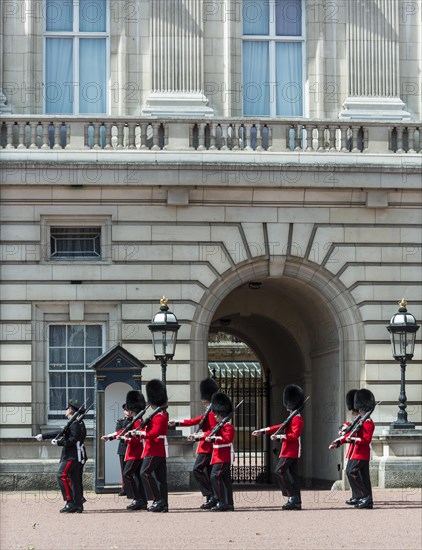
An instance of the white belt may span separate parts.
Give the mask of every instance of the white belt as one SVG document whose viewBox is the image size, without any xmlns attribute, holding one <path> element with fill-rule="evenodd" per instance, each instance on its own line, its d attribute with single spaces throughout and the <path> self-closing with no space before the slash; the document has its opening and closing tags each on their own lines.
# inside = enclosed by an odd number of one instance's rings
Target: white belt
<svg viewBox="0 0 422 550">
<path fill-rule="evenodd" d="M 213 446 L 214 450 L 215 448 L 217 449 L 227 447 L 231 447 L 232 444 L 230 443 L 228 444 L 215 445 Z"/>
</svg>

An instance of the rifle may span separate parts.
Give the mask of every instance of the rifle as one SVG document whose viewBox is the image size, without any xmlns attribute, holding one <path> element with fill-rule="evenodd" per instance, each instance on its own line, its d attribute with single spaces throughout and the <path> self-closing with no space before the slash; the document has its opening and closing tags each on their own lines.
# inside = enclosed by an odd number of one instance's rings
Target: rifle
<svg viewBox="0 0 422 550">
<path fill-rule="evenodd" d="M 90 409 L 93 407 L 94 403 L 94 401 L 85 411 L 78 416 L 76 420 L 79 422 L 81 422 L 84 418 Z"/>
<path fill-rule="evenodd" d="M 85 405 L 87 401 L 87 399 L 84 404 L 76 411 L 75 411 L 66 424 L 58 433 L 53 439 L 57 440 L 63 437 L 72 424 L 76 421 L 79 415 L 82 414 L 81 412 Z"/>
<path fill-rule="evenodd" d="M 168 408 L 168 404 L 167 403 L 165 404 L 160 406 L 155 409 L 147 418 L 142 421 L 139 427 L 140 429 L 145 427 L 152 419 L 155 415 Z"/>
<path fill-rule="evenodd" d="M 363 424 L 371 415 L 374 411 L 376 406 L 380 404 L 381 400 L 375 403 L 374 407 L 365 413 L 362 417 L 359 415 L 356 417 L 352 424 L 348 425 L 342 432 L 342 435 L 334 440 L 331 445 L 335 445 L 338 448 L 342 443 L 342 439 L 347 433 L 349 438 L 359 431 Z"/>
<path fill-rule="evenodd" d="M 310 396 L 308 396 L 305 400 L 302 405 L 293 411 L 291 413 L 287 418 L 280 426 L 274 434 L 272 434 L 272 437 L 274 437 L 283 431 L 292 418 L 300 413 L 303 409 L 305 404 L 310 398 Z"/>
<path fill-rule="evenodd" d="M 206 421 L 211 410 L 211 402 L 206 409 L 202 418 L 200 422 L 199 423 L 197 428 L 193 434 L 194 435 L 201 431 Z"/>
<path fill-rule="evenodd" d="M 225 423 L 226 423 L 230 420 L 234 413 L 244 401 L 243 399 L 242 401 L 238 403 L 231 413 L 230 413 L 219 422 L 211 431 L 207 436 L 207 438 L 211 437 L 218 433 Z"/>
<path fill-rule="evenodd" d="M 127 432 L 131 430 L 137 420 L 141 419 L 144 415 L 147 410 L 150 406 L 151 405 L 147 405 L 145 408 L 135 415 L 129 423 L 125 426 L 121 432 L 118 437 L 120 438 L 124 436 Z"/>
</svg>

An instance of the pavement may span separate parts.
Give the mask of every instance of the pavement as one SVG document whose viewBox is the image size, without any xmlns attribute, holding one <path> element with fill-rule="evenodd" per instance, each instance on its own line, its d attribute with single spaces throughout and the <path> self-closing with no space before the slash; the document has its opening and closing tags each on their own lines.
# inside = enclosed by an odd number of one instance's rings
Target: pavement
<svg viewBox="0 0 422 550">
<path fill-rule="evenodd" d="M 302 511 L 282 511 L 281 506 L 286 500 L 278 490 L 234 489 L 235 512 L 211 512 L 198 509 L 202 501 L 201 493 L 170 493 L 169 498 L 170 512 L 154 514 L 146 511 L 126 511 L 127 499 L 116 495 L 87 493 L 84 514 L 60 514 L 59 510 L 63 505 L 60 493 L 52 491 L 1 493 L 0 520 L 0 550 L 219 550 L 333 549 L 358 550 L 420 550 L 422 546 L 422 516 L 421 489 L 374 489 L 374 510 L 359 510 L 344 504 L 350 493 L 341 491 L 302 491 Z"/>
</svg>

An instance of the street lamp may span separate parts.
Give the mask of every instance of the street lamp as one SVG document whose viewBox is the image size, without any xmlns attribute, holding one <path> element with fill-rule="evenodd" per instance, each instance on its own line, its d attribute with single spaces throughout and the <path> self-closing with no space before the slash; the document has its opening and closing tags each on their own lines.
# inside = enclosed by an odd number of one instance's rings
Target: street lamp
<svg viewBox="0 0 422 550">
<path fill-rule="evenodd" d="M 167 361 L 173 358 L 175 351 L 177 337 L 177 333 L 180 327 L 176 317 L 169 309 L 167 305 L 168 300 L 164 295 L 160 301 L 160 311 L 156 313 L 148 327 L 152 334 L 154 353 L 155 358 L 160 360 L 162 371 L 162 380 L 165 385 L 166 383 L 166 375 Z"/>
<path fill-rule="evenodd" d="M 401 380 L 399 400 L 399 409 L 397 420 L 391 424 L 391 428 L 398 429 L 415 429 L 415 424 L 408 421 L 406 409 L 406 405 L 407 399 L 405 389 L 405 379 L 406 361 L 413 358 L 415 345 L 416 333 L 419 328 L 413 315 L 408 313 L 406 308 L 407 302 L 403 298 L 399 304 L 400 306 L 398 312 L 392 317 L 387 329 L 390 333 L 393 358 L 400 362 L 401 372 Z"/>
</svg>

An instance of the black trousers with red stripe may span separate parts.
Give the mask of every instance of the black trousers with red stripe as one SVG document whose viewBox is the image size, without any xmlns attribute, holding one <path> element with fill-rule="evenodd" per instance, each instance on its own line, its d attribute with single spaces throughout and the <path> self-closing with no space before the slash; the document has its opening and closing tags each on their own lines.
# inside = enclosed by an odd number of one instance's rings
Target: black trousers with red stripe
<svg viewBox="0 0 422 550">
<path fill-rule="evenodd" d="M 299 503 L 301 501 L 301 495 L 299 483 L 299 479 L 297 471 L 298 459 L 296 458 L 281 457 L 275 469 L 275 476 L 283 495 L 289 497 L 297 497 Z"/>
<path fill-rule="evenodd" d="M 227 462 L 228 463 L 216 463 L 212 465 L 211 476 L 211 484 L 215 495 L 220 502 L 234 506 L 233 495 L 231 475 L 231 464 Z"/>
<path fill-rule="evenodd" d="M 78 507 L 82 506 L 82 489 L 80 483 L 80 475 L 79 462 L 76 460 L 64 460 L 61 461 L 58 473 L 58 481 L 63 497 L 66 502 L 72 502 Z"/>
<path fill-rule="evenodd" d="M 213 494 L 210 478 L 211 469 L 211 465 L 210 465 L 212 453 L 200 453 L 197 454 L 193 469 L 193 475 L 200 487 L 203 496 L 207 497 L 211 497 Z"/>
<path fill-rule="evenodd" d="M 125 463 L 124 459 L 124 455 L 118 455 L 119 457 L 121 471 L 122 481 L 122 490 L 125 492 L 128 499 L 133 499 L 133 495 L 131 489 L 130 484 L 123 476 L 124 467 Z M 139 479 L 139 480 L 141 484 L 140 477 Z"/>
<path fill-rule="evenodd" d="M 140 473 L 141 478 L 145 492 L 152 497 L 155 502 L 159 501 L 167 506 L 168 506 L 168 493 L 167 478 L 166 457 L 145 456 L 144 458 Z"/>
<path fill-rule="evenodd" d="M 369 471 L 369 460 L 365 460 L 349 459 L 346 468 L 346 474 L 352 490 L 352 498 L 359 499 L 370 496 L 372 497 L 372 489 Z"/>
<path fill-rule="evenodd" d="M 138 501 L 141 500 L 146 504 L 147 500 L 142 482 L 141 483 L 140 472 L 143 462 L 142 458 L 138 460 L 129 460 L 124 462 L 123 477 L 124 483 L 127 483 L 130 487 L 130 493 L 133 497 L 133 499 Z"/>
</svg>

